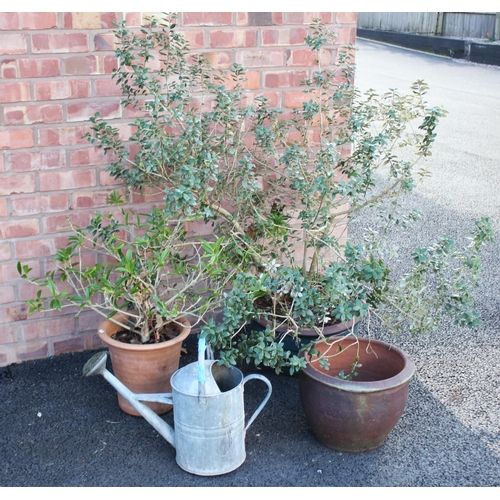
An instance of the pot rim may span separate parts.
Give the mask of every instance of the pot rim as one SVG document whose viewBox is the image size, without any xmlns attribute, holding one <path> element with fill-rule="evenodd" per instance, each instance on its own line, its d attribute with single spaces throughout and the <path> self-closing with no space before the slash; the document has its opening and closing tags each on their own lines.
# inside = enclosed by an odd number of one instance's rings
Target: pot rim
<svg viewBox="0 0 500 500">
<path fill-rule="evenodd" d="M 191 326 L 189 320 L 186 318 L 179 318 L 178 321 L 184 324 L 184 326 L 176 337 L 167 341 L 150 344 L 130 344 L 113 340 L 110 335 L 114 334 L 120 326 L 110 319 L 104 320 L 99 326 L 97 332 L 101 340 L 108 345 L 125 350 L 139 350 L 144 351 L 161 349 L 176 344 L 185 340 L 191 332 Z M 107 333 L 109 329 L 113 329 L 112 333 Z"/>
<path fill-rule="evenodd" d="M 413 361 L 402 349 L 382 341 L 360 337 L 357 339 L 364 344 L 375 344 L 382 348 L 386 348 L 395 352 L 403 359 L 404 363 L 403 369 L 399 373 L 392 377 L 383 380 L 375 381 L 365 381 L 345 380 L 326 374 L 315 367 L 308 361 L 307 366 L 300 373 L 323 384 L 342 391 L 360 393 L 371 393 L 383 391 L 389 389 L 393 389 L 408 383 L 415 373 L 415 365 Z M 306 358 L 306 351 L 299 352 L 299 357 Z M 323 344 L 326 342 L 322 341 L 317 344 Z"/>
</svg>

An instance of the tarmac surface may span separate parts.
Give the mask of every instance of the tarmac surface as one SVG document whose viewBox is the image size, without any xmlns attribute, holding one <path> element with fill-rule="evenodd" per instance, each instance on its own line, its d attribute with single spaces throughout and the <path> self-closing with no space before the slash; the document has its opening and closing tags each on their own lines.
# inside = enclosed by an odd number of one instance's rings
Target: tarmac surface
<svg viewBox="0 0 500 500">
<path fill-rule="evenodd" d="M 414 359 L 417 370 L 412 382 L 406 411 L 382 447 L 362 454 L 337 453 L 318 444 L 309 430 L 299 401 L 297 377 L 275 374 L 270 369 L 254 370 L 266 376 L 272 383 L 274 393 L 246 434 L 246 460 L 237 470 L 221 476 L 203 477 L 187 473 L 176 465 L 174 449 L 143 419 L 126 415 L 118 409 L 116 392 L 103 377 L 82 378 L 82 368 L 93 352 L 72 353 L 10 366 L 12 378 L 0 379 L 0 485 L 7 494 L 7 487 L 415 487 L 491 487 L 479 492 L 483 496 L 500 485 L 500 308 L 499 251 L 498 242 L 483 251 L 482 287 L 475 295 L 484 325 L 471 331 L 446 322 L 434 335 L 412 338 L 403 335 L 393 339 L 375 325 L 370 334 L 401 347 Z M 450 112 L 438 129 L 438 138 L 429 165 L 434 173 L 406 202 L 422 208 L 424 218 L 404 233 L 394 235 L 394 242 L 401 247 L 401 269 L 415 246 L 425 246 L 446 232 L 463 243 L 478 217 L 489 216 L 500 235 L 500 68 L 473 64 L 358 39 L 357 84 L 363 88 L 373 87 L 383 92 L 392 86 L 406 92 L 411 82 L 420 77 L 430 83 L 429 103 L 442 105 Z M 250 416 L 267 391 L 262 383 L 254 380 L 245 386 L 245 411 Z M 182 366 L 195 360 L 196 338 L 192 335 L 185 344 L 189 353 L 181 358 Z M 370 214 L 363 215 L 352 234 L 370 222 Z M 172 414 L 162 417 L 172 424 Z"/>
</svg>

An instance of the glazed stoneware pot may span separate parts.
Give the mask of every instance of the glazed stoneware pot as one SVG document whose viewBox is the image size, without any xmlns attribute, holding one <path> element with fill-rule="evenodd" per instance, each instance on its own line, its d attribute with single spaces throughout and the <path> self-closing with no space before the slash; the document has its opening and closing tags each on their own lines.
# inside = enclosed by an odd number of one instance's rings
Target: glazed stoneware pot
<svg viewBox="0 0 500 500">
<path fill-rule="evenodd" d="M 191 331 L 189 321 L 182 319 L 184 326 L 179 328 L 179 334 L 169 341 L 152 344 L 130 344 L 117 341 L 110 337 L 123 328 L 110 320 L 103 321 L 98 329 L 98 334 L 101 339 L 108 347 L 114 374 L 128 389 L 137 394 L 166 393 L 171 392 L 170 378 L 178 368 L 181 352 L 182 342 L 187 338 Z M 141 416 L 124 397 L 118 394 L 119 408 L 128 414 L 136 416 Z M 164 414 L 172 409 L 172 405 L 146 402 L 146 403 L 156 414 Z"/>
<path fill-rule="evenodd" d="M 402 350 L 381 341 L 349 336 L 345 338 L 337 337 L 338 342 L 327 354 L 338 354 L 329 359 L 330 366 L 329 370 L 321 368 L 317 359 L 310 359 L 306 368 L 300 372 L 299 389 L 302 406 L 309 425 L 316 439 L 326 447 L 343 452 L 362 452 L 372 450 L 382 445 L 403 414 L 408 398 L 409 383 L 415 371 L 414 363 Z M 357 353 L 356 341 L 359 342 L 359 362 L 362 366 L 356 369 L 358 375 L 351 380 L 341 379 L 337 376 L 342 369 L 346 375 L 350 373 L 352 364 Z M 325 353 L 329 346 L 324 341 L 315 345 L 321 353 Z M 300 356 L 308 356 L 303 352 Z"/>
</svg>

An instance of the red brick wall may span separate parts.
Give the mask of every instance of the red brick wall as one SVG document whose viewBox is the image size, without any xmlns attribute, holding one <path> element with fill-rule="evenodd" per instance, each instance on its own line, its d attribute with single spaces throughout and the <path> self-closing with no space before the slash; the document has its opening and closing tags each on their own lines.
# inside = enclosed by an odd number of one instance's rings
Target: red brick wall
<svg viewBox="0 0 500 500">
<path fill-rule="evenodd" d="M 112 22 L 127 19 L 131 27 L 141 25 L 141 13 L 0 13 L 0 366 L 62 353 L 100 347 L 95 331 L 99 319 L 94 313 L 85 313 L 75 318 L 74 311 L 39 313 L 28 317 L 25 300 L 33 297 L 36 289 L 18 278 L 16 266 L 19 259 L 33 268 L 33 276 L 44 274 L 50 267 L 50 257 L 68 236 L 67 217 L 78 225 L 85 225 L 95 211 L 105 208 L 107 194 L 120 186 L 105 172 L 106 157 L 81 137 L 89 128 L 87 119 L 96 112 L 126 128 L 130 119 L 120 106 L 118 88 L 110 77 L 114 66 Z M 315 65 L 303 42 L 307 27 L 314 17 L 319 17 L 338 31 L 338 46 L 355 42 L 356 13 L 195 13 L 179 14 L 179 24 L 194 48 L 206 51 L 215 67 L 226 68 L 234 61 L 248 67 L 248 91 L 267 94 L 273 105 L 292 107 L 301 104 L 300 81 Z M 335 49 L 323 53 L 323 65 L 335 65 L 336 53 Z M 141 203 L 145 200 L 135 196 L 130 203 Z"/>
</svg>

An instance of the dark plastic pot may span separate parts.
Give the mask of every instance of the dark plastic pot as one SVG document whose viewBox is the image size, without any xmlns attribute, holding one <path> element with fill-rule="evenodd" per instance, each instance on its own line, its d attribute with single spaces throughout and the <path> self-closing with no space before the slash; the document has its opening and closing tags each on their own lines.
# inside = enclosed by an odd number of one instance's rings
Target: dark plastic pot
<svg viewBox="0 0 500 500">
<path fill-rule="evenodd" d="M 402 350 L 381 341 L 359 338 L 359 362 L 363 365 L 356 370 L 359 375 L 350 380 L 344 380 L 336 377 L 342 369 L 346 374 L 351 372 L 350 367 L 357 353 L 355 337 L 342 338 L 338 337 L 339 343 L 335 348 L 339 354 L 329 359 L 330 367 L 328 371 L 320 367 L 317 359 L 310 360 L 306 368 L 300 372 L 299 387 L 301 403 L 309 425 L 316 439 L 326 447 L 343 452 L 362 452 L 372 450 L 382 445 L 403 414 L 408 398 L 409 383 L 415 371 L 414 363 Z M 316 343 L 317 350 L 324 353 L 328 347 L 325 342 Z M 338 351 L 338 345 L 342 345 L 342 350 Z"/>
<path fill-rule="evenodd" d="M 282 341 L 284 349 L 294 352 L 298 352 L 299 350 L 304 348 L 311 343 L 319 340 L 317 333 L 311 329 L 302 329 L 296 340 L 289 335 L 285 335 L 287 331 L 287 327 L 278 327 L 276 332 L 277 334 L 277 339 Z M 327 338 L 334 336 L 342 336 L 352 332 L 356 334 L 359 328 L 359 318 L 353 318 L 353 320 L 325 327 L 323 330 L 323 335 Z M 270 322 L 260 317 L 255 323 L 256 323 L 264 329 Z"/>
</svg>

